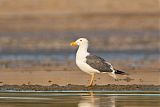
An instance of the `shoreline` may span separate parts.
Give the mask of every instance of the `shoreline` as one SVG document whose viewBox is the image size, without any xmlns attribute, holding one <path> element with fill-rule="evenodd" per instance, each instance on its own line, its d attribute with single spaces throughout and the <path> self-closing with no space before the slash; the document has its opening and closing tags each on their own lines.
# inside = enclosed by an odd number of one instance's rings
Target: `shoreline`
<svg viewBox="0 0 160 107">
<path fill-rule="evenodd" d="M 82 85 L 75 85 L 69 84 L 64 86 L 56 85 L 58 84 L 53 84 L 49 86 L 35 85 L 4 85 L 0 86 L 0 92 L 11 92 L 28 91 L 32 92 L 37 91 L 47 91 L 45 92 L 54 91 L 61 91 L 59 92 L 64 91 L 64 92 L 71 91 L 75 92 L 78 91 L 96 91 L 94 92 L 99 91 L 103 92 L 107 91 L 109 92 L 116 91 L 126 91 L 131 92 L 138 91 L 136 92 L 141 91 L 146 91 L 151 92 L 149 91 L 153 92 L 151 91 L 159 92 L 160 90 L 160 85 L 135 85 L 137 84 L 131 85 L 116 85 L 112 84 L 104 85 L 95 85 L 90 87 Z"/>
</svg>

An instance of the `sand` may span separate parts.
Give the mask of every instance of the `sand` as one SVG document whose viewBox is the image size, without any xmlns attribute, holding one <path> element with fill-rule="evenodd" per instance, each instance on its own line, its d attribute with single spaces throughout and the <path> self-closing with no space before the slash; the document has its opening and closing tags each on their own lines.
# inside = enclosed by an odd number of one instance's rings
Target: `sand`
<svg viewBox="0 0 160 107">
<path fill-rule="evenodd" d="M 83 71 L 25 71 L 5 71 L 3 73 L 2 71 L 0 77 L 1 85 L 7 84 L 12 85 L 20 85 L 24 84 L 29 85 L 44 85 L 44 86 L 53 84 L 64 85 L 71 84 L 82 85 L 86 85 L 89 83 L 90 75 L 87 74 L 82 72 Z M 98 85 L 116 84 L 117 85 L 131 85 L 135 84 L 142 85 L 160 85 L 160 81 L 159 76 L 160 72 L 158 71 L 150 71 L 152 72 L 146 71 L 137 70 L 133 70 L 131 71 L 130 71 L 128 76 L 124 76 L 118 75 L 118 80 L 119 81 L 115 80 L 107 74 L 96 74 L 96 77 L 94 83 Z"/>
<path fill-rule="evenodd" d="M 96 74 L 96 77 L 94 81 L 94 85 L 92 88 L 88 88 L 87 86 L 91 77 L 91 76 L 79 70 L 74 63 L 69 62 L 65 64 L 45 64 L 35 65 L 28 67 L 23 66 L 19 66 L 11 67 L 13 66 L 1 67 L 0 70 L 0 90 L 8 89 L 15 90 L 91 90 L 89 89 L 98 90 L 159 90 L 160 88 L 160 77 L 159 79 L 160 72 L 159 61 L 148 61 L 150 62 L 143 61 L 138 63 L 138 66 L 132 66 L 126 65 L 126 61 L 122 62 L 114 61 L 114 67 L 125 71 L 130 75 L 126 75 L 128 76 L 117 75 L 118 79 L 119 80 L 116 80 L 111 77 L 107 74 Z M 131 64 L 134 62 L 130 62 Z M 128 63 L 129 65 L 129 60 Z"/>
<path fill-rule="evenodd" d="M 32 70 L 26 69 L 27 70 L 17 69 L 4 69 L 0 71 L 1 72 L 0 79 L 0 90 L 29 90 L 42 91 L 46 91 L 53 90 L 51 91 L 58 90 L 143 90 L 156 91 L 160 89 L 160 82 L 159 75 L 160 73 L 158 69 L 157 70 L 145 69 L 147 70 L 142 69 L 136 70 L 138 69 L 128 69 L 129 76 L 118 76 L 118 80 L 115 80 L 107 74 L 96 74 L 96 77 L 94 83 L 95 85 L 92 87 L 87 87 L 88 83 L 89 83 L 90 75 L 78 70 L 72 71 L 46 71 L 43 69 L 36 69 L 32 68 Z"/>
<path fill-rule="evenodd" d="M 6 85 L 0 86 L 0 91 L 135 91 L 133 92 L 138 91 L 145 91 L 159 94 L 159 92 L 158 92 L 160 89 L 160 85 L 135 85 L 137 84 L 131 85 L 115 85 L 111 84 L 105 85 L 96 85 L 89 87 L 90 86 L 79 85 L 75 85 L 69 84 L 64 86 L 60 86 L 56 84 L 53 84 L 49 86 L 33 85 Z"/>
</svg>

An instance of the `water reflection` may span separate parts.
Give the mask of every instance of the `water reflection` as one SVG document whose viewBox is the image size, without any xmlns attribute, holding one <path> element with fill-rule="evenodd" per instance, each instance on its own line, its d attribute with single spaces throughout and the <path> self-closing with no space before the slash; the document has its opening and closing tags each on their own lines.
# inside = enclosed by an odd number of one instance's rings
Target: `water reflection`
<svg viewBox="0 0 160 107">
<path fill-rule="evenodd" d="M 107 105 L 107 107 L 117 107 L 115 105 L 116 103 L 115 102 L 116 96 L 106 96 L 106 99 L 105 100 L 100 97 L 102 96 L 96 96 L 92 93 L 90 93 L 90 96 L 82 96 L 80 102 L 78 103 L 78 107 L 101 107 Z"/>
<path fill-rule="evenodd" d="M 78 107 L 125 107 L 123 106 L 128 107 L 160 107 L 160 96 L 144 96 L 146 95 L 138 96 L 140 95 L 134 96 L 115 96 L 103 95 L 99 95 L 101 96 L 92 94 L 89 96 L 81 96 L 81 99 L 78 104 Z"/>
<path fill-rule="evenodd" d="M 100 107 L 100 103 L 99 105 L 100 101 L 99 103 L 100 99 L 99 97 L 95 97 L 92 92 L 90 96 L 82 96 L 82 98 L 78 104 L 78 107 Z"/>
<path fill-rule="evenodd" d="M 107 101 L 108 103 L 107 102 L 108 107 L 116 107 L 116 103 L 115 102 L 116 96 L 109 96 Z"/>
<path fill-rule="evenodd" d="M 160 107 L 160 96 L 158 95 L 153 96 L 139 95 L 132 96 L 122 95 L 121 96 L 117 95 L 112 95 L 100 94 L 102 95 L 92 93 L 88 95 L 85 94 L 73 95 L 52 94 L 42 94 L 38 93 L 34 95 L 31 95 L 27 93 L 27 94 L 24 95 L 20 94 L 13 95 L 9 94 L 4 96 L 4 94 L 0 94 L 0 107 L 36 107 L 34 106 L 39 107 Z"/>
</svg>

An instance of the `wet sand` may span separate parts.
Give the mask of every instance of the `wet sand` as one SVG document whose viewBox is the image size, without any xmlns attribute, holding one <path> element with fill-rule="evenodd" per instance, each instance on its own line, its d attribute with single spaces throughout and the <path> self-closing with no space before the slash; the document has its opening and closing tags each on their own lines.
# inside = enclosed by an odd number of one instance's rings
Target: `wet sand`
<svg viewBox="0 0 160 107">
<path fill-rule="evenodd" d="M 159 77 L 160 73 L 158 68 L 153 70 L 146 68 L 148 69 L 142 68 L 144 69 L 130 69 L 126 68 L 129 74 L 128 76 L 122 76 L 118 75 L 118 80 L 115 80 L 107 74 L 96 74 L 96 77 L 94 82 L 95 86 L 91 87 L 87 87 L 88 82 L 89 84 L 90 75 L 78 70 L 72 71 L 63 70 L 63 71 L 51 71 L 44 68 L 42 69 L 38 68 L 22 69 L 14 68 L 16 69 L 11 69 L 7 68 L 9 69 L 1 69 L 0 72 L 1 72 L 0 79 L 0 90 L 31 90 L 42 91 L 67 90 L 141 90 L 156 91 L 160 89 L 160 81 Z"/>
<path fill-rule="evenodd" d="M 12 85 L 20 85 L 24 84 L 29 85 L 44 85 L 44 86 L 53 84 L 64 85 L 71 84 L 82 85 L 86 85 L 89 83 L 90 75 L 87 74 L 82 72 L 83 71 L 4 71 L 3 73 L 2 71 L 0 77 L 1 85 L 7 84 Z M 160 73 L 159 71 L 150 71 L 152 72 L 146 71 L 137 70 L 133 70 L 128 74 L 130 75 L 126 76 L 117 75 L 118 79 L 119 80 L 115 80 L 107 74 L 96 74 L 96 77 L 94 83 L 98 85 L 116 84 L 117 85 L 131 85 L 135 84 L 142 85 L 160 85 L 160 81 L 159 77 Z"/>
<path fill-rule="evenodd" d="M 4 92 L 7 91 L 83 91 L 81 92 L 86 91 L 147 91 L 148 93 L 151 92 L 153 94 L 160 94 L 159 92 L 160 90 L 160 85 L 135 85 L 137 84 L 131 85 L 116 85 L 112 84 L 104 85 L 96 85 L 89 87 L 90 86 L 79 85 L 75 85 L 69 84 L 64 86 L 60 86 L 56 84 L 53 84 L 49 86 L 35 85 L 6 85 L 0 86 L 0 91 Z M 132 94 L 134 93 L 132 92 L 131 92 Z M 143 93 L 144 92 L 140 93 L 143 94 Z M 129 94 L 128 92 L 127 94 Z"/>
</svg>

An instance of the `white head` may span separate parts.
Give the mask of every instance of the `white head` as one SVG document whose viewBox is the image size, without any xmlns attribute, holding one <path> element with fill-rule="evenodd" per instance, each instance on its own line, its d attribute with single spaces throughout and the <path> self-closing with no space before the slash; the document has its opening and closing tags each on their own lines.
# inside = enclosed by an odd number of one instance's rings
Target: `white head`
<svg viewBox="0 0 160 107">
<path fill-rule="evenodd" d="M 71 44 L 69 45 L 73 46 L 77 46 L 78 45 L 79 47 L 83 46 L 87 46 L 88 49 L 88 40 L 85 38 L 81 38 L 77 39 L 75 42 L 71 42 Z"/>
<path fill-rule="evenodd" d="M 83 56 L 84 58 L 84 60 L 86 56 L 90 54 L 87 52 L 88 46 L 88 40 L 85 38 L 80 38 L 75 41 L 70 43 L 72 44 L 69 45 L 74 46 L 79 46 L 76 56 L 76 59 L 80 59 L 80 61 Z"/>
</svg>

